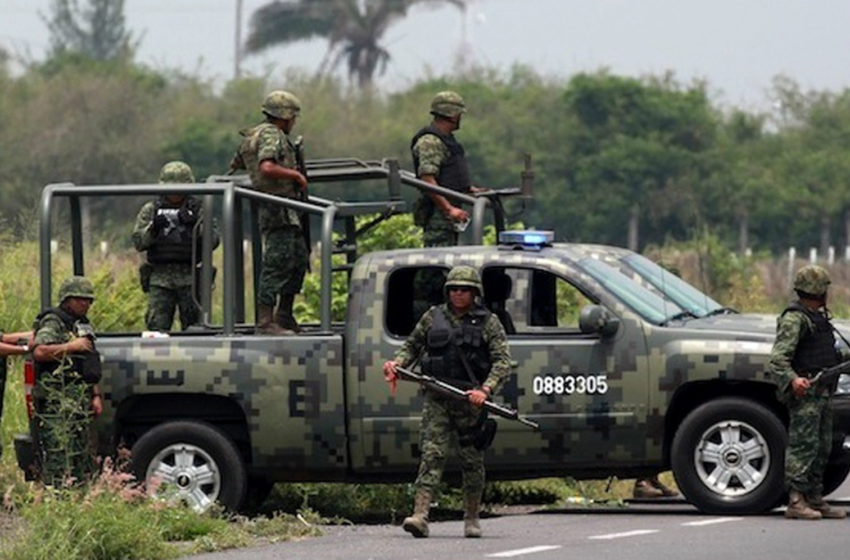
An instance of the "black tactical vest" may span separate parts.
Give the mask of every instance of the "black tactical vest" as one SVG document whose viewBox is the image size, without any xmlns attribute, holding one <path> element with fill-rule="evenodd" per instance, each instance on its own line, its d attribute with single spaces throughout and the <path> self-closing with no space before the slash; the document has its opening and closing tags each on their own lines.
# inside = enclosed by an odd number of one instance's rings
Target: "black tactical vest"
<svg viewBox="0 0 850 560">
<path fill-rule="evenodd" d="M 426 349 L 422 361 L 422 372 L 450 382 L 457 387 L 468 389 L 478 386 L 486 380 L 492 364 L 488 345 L 484 339 L 483 327 L 491 313 L 482 306 L 476 306 L 473 310 L 462 317 L 458 326 L 452 326 L 442 307 L 434 307 L 433 323 L 427 335 Z M 466 357 L 465 365 L 461 353 Z"/>
<path fill-rule="evenodd" d="M 102 377 L 102 368 L 99 354 L 94 345 L 94 332 L 87 318 L 76 320 L 69 314 L 59 307 L 47 309 L 37 316 L 33 330 L 37 331 L 43 318 L 49 315 L 55 315 L 60 319 L 66 331 L 77 336 L 88 336 L 92 338 L 93 348 L 92 352 L 71 356 L 68 374 L 68 380 L 80 379 L 89 384 L 97 384 Z M 58 360 L 42 362 L 34 362 L 36 375 L 39 379 L 42 374 L 52 374 L 61 364 Z"/>
<path fill-rule="evenodd" d="M 834 366 L 840 362 L 840 358 L 835 346 L 835 340 L 832 326 L 828 318 L 821 312 L 812 310 L 798 302 L 794 302 L 783 312 L 783 316 L 790 311 L 798 311 L 804 313 L 811 321 L 814 327 L 812 331 L 805 333 L 798 343 L 791 365 L 795 372 L 806 374 L 812 374 L 824 368 Z"/>
<path fill-rule="evenodd" d="M 154 217 L 161 214 L 167 217 L 169 224 L 154 241 L 147 251 L 147 260 L 152 264 L 160 264 L 173 263 L 191 265 L 192 261 L 192 226 L 187 226 L 179 221 L 177 214 L 181 207 L 187 207 L 196 217 L 200 210 L 200 202 L 195 197 L 187 196 L 180 207 L 171 206 L 161 198 L 155 202 L 155 208 Z"/>
<path fill-rule="evenodd" d="M 420 130 L 413 138 L 410 146 L 414 163 L 414 169 L 418 174 L 419 164 L 419 159 L 413 151 L 413 147 L 422 136 L 429 134 L 437 136 L 449 150 L 450 158 L 442 165 L 436 178 L 439 185 L 462 193 L 469 193 L 471 184 L 468 165 L 463 147 L 452 134 L 444 134 L 432 124 Z"/>
</svg>

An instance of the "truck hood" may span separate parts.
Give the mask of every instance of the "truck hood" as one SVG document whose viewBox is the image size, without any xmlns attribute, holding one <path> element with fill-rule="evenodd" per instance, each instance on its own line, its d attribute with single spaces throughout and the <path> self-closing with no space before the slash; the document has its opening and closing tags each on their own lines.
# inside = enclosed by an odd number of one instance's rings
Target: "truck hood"
<svg viewBox="0 0 850 560">
<path fill-rule="evenodd" d="M 743 334 L 762 335 L 771 337 L 775 336 L 777 315 L 767 314 L 733 313 L 708 317 L 687 320 L 685 324 L 686 328 L 701 330 L 715 330 L 727 332 L 739 332 Z M 833 319 L 832 323 L 844 337 L 850 339 L 850 320 L 842 319 Z"/>
</svg>

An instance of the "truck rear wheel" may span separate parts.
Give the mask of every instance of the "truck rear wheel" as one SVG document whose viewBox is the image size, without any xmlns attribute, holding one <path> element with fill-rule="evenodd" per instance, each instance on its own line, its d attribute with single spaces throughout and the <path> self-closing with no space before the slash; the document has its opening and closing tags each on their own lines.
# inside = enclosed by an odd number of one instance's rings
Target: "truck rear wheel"
<svg viewBox="0 0 850 560">
<path fill-rule="evenodd" d="M 134 474 L 149 486 L 158 484 L 156 494 L 173 497 L 184 502 L 196 511 L 206 511 L 215 501 L 230 511 L 237 511 L 242 504 L 246 494 L 247 478 L 245 467 L 235 446 L 221 431 L 209 424 L 193 421 L 175 421 L 159 425 L 144 434 L 133 446 L 131 456 Z"/>
<path fill-rule="evenodd" d="M 784 453 L 787 441 L 786 432 L 779 418 L 767 408 L 751 400 L 731 397 L 719 399 L 703 404 L 686 417 L 675 434 L 672 449 L 672 467 L 678 486 L 688 500 L 703 512 L 717 514 L 749 514 L 762 512 L 778 505 L 783 495 Z"/>
</svg>

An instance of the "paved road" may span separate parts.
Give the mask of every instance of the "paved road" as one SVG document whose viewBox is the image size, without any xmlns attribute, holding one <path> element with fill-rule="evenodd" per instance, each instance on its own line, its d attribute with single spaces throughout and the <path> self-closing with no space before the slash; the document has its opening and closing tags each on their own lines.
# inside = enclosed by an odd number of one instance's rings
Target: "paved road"
<svg viewBox="0 0 850 560">
<path fill-rule="evenodd" d="M 502 516 L 483 520 L 484 538 L 478 540 L 462 539 L 462 521 L 431 523 L 431 538 L 418 540 L 412 538 L 395 525 L 325 527 L 325 536 L 301 541 L 192 557 L 196 560 L 303 560 L 320 558 L 324 560 L 434 560 L 512 558 L 527 560 L 560 560 L 567 558 L 602 560 L 612 558 L 627 560 L 662 560 L 666 559 L 711 560 L 731 558 L 790 560 L 814 556 L 821 558 L 846 558 L 850 538 L 848 521 L 826 521 L 814 522 L 784 520 L 780 509 L 765 515 L 744 517 L 703 515 L 688 504 L 673 501 L 662 503 L 634 503 L 625 508 L 605 510 L 589 509 Z M 850 482 L 846 482 L 832 497 L 850 498 Z M 849 499 L 840 501 L 841 508 L 850 506 Z"/>
</svg>

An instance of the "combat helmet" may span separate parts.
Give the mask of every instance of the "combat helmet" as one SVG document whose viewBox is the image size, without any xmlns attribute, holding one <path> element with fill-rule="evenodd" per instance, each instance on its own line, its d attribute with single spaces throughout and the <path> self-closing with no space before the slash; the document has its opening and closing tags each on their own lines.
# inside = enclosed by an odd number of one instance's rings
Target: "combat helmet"
<svg viewBox="0 0 850 560">
<path fill-rule="evenodd" d="M 93 301 L 95 299 L 94 294 L 94 287 L 91 281 L 85 277 L 81 276 L 73 276 L 63 281 L 59 289 L 58 297 L 60 304 L 70 297 L 75 297 L 88 299 Z"/>
<path fill-rule="evenodd" d="M 794 280 L 794 290 L 796 291 L 815 296 L 821 296 L 825 295 L 831 282 L 828 272 L 822 267 L 815 265 L 808 265 L 801 268 L 796 272 Z"/>
<path fill-rule="evenodd" d="M 181 161 L 170 161 L 163 166 L 160 173 L 159 180 L 160 183 L 194 183 L 195 181 L 192 171 L 189 165 Z"/>
<path fill-rule="evenodd" d="M 483 297 L 484 294 L 482 281 L 476 269 L 470 266 L 460 265 L 452 268 L 448 274 L 444 286 L 444 290 L 447 297 L 448 293 L 450 287 L 464 286 L 472 288 L 476 290 L 479 297 Z"/>
<path fill-rule="evenodd" d="M 300 100 L 293 94 L 287 91 L 279 90 L 275 90 L 268 94 L 262 104 L 261 109 L 264 114 L 281 119 L 291 119 L 300 114 L 301 106 Z"/>
<path fill-rule="evenodd" d="M 431 107 L 430 111 L 432 115 L 452 118 L 460 115 L 466 112 L 466 106 L 461 96 L 457 93 L 453 91 L 443 91 L 436 94 L 431 103 Z"/>
</svg>

